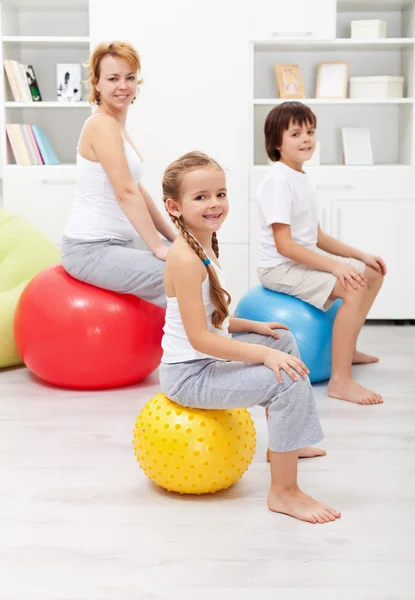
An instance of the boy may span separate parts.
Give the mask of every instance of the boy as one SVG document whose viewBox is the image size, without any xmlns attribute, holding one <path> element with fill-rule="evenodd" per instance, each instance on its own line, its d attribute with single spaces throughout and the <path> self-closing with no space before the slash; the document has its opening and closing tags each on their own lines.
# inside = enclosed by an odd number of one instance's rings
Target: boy
<svg viewBox="0 0 415 600">
<path fill-rule="evenodd" d="M 333 325 L 332 362 L 332 373 L 328 386 L 328 396 L 362 404 L 378 404 L 383 402 L 380 395 L 356 383 L 352 377 L 352 363 L 366 363 L 377 362 L 378 358 L 356 351 L 356 343 L 361 327 L 381 287 L 387 267 L 381 258 L 350 247 L 321 231 L 317 214 L 317 195 L 302 169 L 303 163 L 311 157 L 315 148 L 316 117 L 309 107 L 299 102 L 284 102 L 271 110 L 267 117 L 264 128 L 267 154 L 274 164 L 260 184 L 257 195 L 259 203 L 261 228 L 258 274 L 261 282 L 268 289 L 295 296 L 325 311 L 340 297 L 343 301 Z"/>
</svg>

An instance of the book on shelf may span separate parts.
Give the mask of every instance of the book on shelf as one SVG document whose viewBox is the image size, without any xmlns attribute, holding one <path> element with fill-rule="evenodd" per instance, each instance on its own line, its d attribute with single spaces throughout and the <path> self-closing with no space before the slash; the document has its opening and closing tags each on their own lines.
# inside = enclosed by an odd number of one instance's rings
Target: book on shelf
<svg viewBox="0 0 415 600">
<path fill-rule="evenodd" d="M 53 149 L 43 129 L 37 125 L 21 124 L 7 124 L 6 127 L 7 136 L 9 140 L 11 149 L 17 165 L 54 165 L 61 164 Z"/>
<path fill-rule="evenodd" d="M 14 60 L 4 60 L 4 67 L 13 97 L 14 101 L 19 102 L 36 102 L 41 101 L 41 97 L 34 70 L 32 65 L 27 66 Z"/>
</svg>

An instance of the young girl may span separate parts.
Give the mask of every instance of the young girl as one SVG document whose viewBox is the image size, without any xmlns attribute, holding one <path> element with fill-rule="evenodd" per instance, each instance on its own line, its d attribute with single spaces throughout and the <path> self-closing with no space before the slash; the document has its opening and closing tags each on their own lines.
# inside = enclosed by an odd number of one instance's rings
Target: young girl
<svg viewBox="0 0 415 600">
<path fill-rule="evenodd" d="M 317 523 L 333 521 L 340 516 L 339 512 L 319 502 L 302 492 L 297 486 L 297 467 L 299 448 L 322 440 L 322 432 L 316 411 L 312 389 L 307 375 L 308 369 L 300 359 L 293 336 L 278 323 L 266 323 L 230 318 L 228 308 L 230 297 L 226 289 L 224 274 L 218 261 L 219 250 L 216 232 L 224 221 L 228 212 L 228 205 L 225 176 L 220 166 L 213 160 L 200 152 L 190 152 L 168 166 L 163 179 L 163 196 L 168 212 L 181 234 L 168 252 L 164 281 L 167 298 L 166 320 L 162 344 L 164 352 L 160 369 L 160 377 L 163 390 L 169 398 L 183 406 L 208 409 L 225 409 L 258 405 L 269 408 L 268 424 L 271 470 L 271 486 L 268 496 L 268 506 L 271 511 L 285 513 L 302 520 Z M 251 332 L 232 340 L 229 333 Z M 281 335 L 276 335 L 275 328 L 281 329 Z"/>
<path fill-rule="evenodd" d="M 177 233 L 163 218 L 149 194 L 140 182 L 142 175 L 142 159 L 126 129 L 127 112 L 138 92 L 140 61 L 139 55 L 129 43 L 115 41 L 101 44 L 94 51 L 90 63 L 91 102 L 97 103 L 97 110 L 85 123 L 80 136 L 77 155 L 77 182 L 72 212 L 64 232 L 61 248 L 62 264 L 66 271 L 75 278 L 93 285 L 121 293 L 133 294 L 155 304 L 165 307 L 166 301 L 163 285 L 163 277 L 168 245 L 162 241 L 159 233 L 172 242 Z"/>
<path fill-rule="evenodd" d="M 325 311 L 340 297 L 343 301 L 336 317 L 333 329 L 332 358 L 332 373 L 328 388 L 328 396 L 361 404 L 378 404 L 383 402 L 380 395 L 356 383 L 352 377 L 352 363 L 365 363 L 376 362 L 378 358 L 356 351 L 356 342 L 367 315 L 381 287 L 387 267 L 381 258 L 350 247 L 321 231 L 317 215 L 317 195 L 303 171 L 303 163 L 311 157 L 315 148 L 316 117 L 308 107 L 299 102 L 285 102 L 271 110 L 265 122 L 266 151 L 270 159 L 275 162 L 259 186 L 257 195 L 260 208 L 261 232 L 259 254 L 259 279 L 266 288 L 295 296 Z"/>
</svg>

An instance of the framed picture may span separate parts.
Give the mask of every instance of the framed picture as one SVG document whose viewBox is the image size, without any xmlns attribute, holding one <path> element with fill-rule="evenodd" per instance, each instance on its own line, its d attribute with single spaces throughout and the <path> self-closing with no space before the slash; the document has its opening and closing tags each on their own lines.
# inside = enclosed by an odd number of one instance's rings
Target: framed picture
<svg viewBox="0 0 415 600">
<path fill-rule="evenodd" d="M 354 127 L 344 127 L 341 129 L 342 133 L 344 160 L 345 165 L 373 165 L 373 160 L 370 133 L 368 128 Z"/>
<path fill-rule="evenodd" d="M 348 67 L 348 62 L 326 62 L 319 64 L 317 81 L 316 98 L 330 98 L 334 99 L 347 97 Z"/>
<path fill-rule="evenodd" d="M 277 64 L 275 66 L 275 70 L 278 87 L 279 95 L 282 98 L 292 99 L 295 98 L 305 98 L 300 69 L 298 65 L 291 65 Z"/>
<path fill-rule="evenodd" d="M 82 73 L 81 64 L 57 64 L 57 102 L 80 102 L 82 95 L 82 82 L 81 84 Z"/>
</svg>

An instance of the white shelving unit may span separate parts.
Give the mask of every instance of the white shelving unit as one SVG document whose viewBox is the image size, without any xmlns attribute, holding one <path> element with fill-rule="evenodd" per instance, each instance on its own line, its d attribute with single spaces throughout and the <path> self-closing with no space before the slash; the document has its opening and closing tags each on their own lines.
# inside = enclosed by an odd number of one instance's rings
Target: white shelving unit
<svg viewBox="0 0 415 600">
<path fill-rule="evenodd" d="M 91 112 L 91 106 L 86 100 L 76 103 L 58 102 L 56 95 L 56 64 L 61 63 L 76 63 L 87 64 L 90 54 L 89 0 L 0 0 L 0 124 L 0 180 L 2 184 L 3 202 L 5 208 L 30 220 L 52 238 L 59 242 L 61 229 L 69 213 L 73 197 L 75 174 L 76 145 L 82 125 Z M 24 123 L 37 124 L 43 128 L 61 163 L 55 166 L 16 166 L 7 138 L 4 123 Z M 13 59 L 25 64 L 33 65 L 42 98 L 42 102 L 15 102 L 3 69 L 3 61 L 7 59 Z"/>
<path fill-rule="evenodd" d="M 257 220 L 256 189 L 270 164 L 265 150 L 263 129 L 266 117 L 272 107 L 285 101 L 279 97 L 274 64 L 299 64 L 306 98 L 297 100 L 310 106 L 317 117 L 317 138 L 321 143 L 321 166 L 305 167 L 310 178 L 318 189 L 320 202 L 320 223 L 323 229 L 350 244 L 384 256 L 390 269 L 378 299 L 372 309 L 369 318 L 403 320 L 415 318 L 415 292 L 409 289 L 407 274 L 411 269 L 411 235 L 406 224 L 415 220 L 415 122 L 414 111 L 415 51 L 415 0 L 335 0 L 327 7 L 327 29 L 318 37 L 312 35 L 278 36 L 273 39 L 255 39 L 251 44 L 253 71 L 251 105 L 250 248 L 250 286 L 257 282 L 256 268 L 259 224 Z M 380 99 L 316 99 L 318 63 L 348 61 L 350 76 L 399 75 L 405 77 L 404 97 Z M 343 165 L 341 127 L 369 127 L 375 165 L 355 167 Z M 350 40 L 350 22 L 363 19 L 381 19 L 387 22 L 387 39 L 367 40 Z M 330 37 L 332 23 L 330 10 L 335 13 L 336 37 Z M 301 11 L 301 0 L 295 0 L 295 10 Z"/>
</svg>

